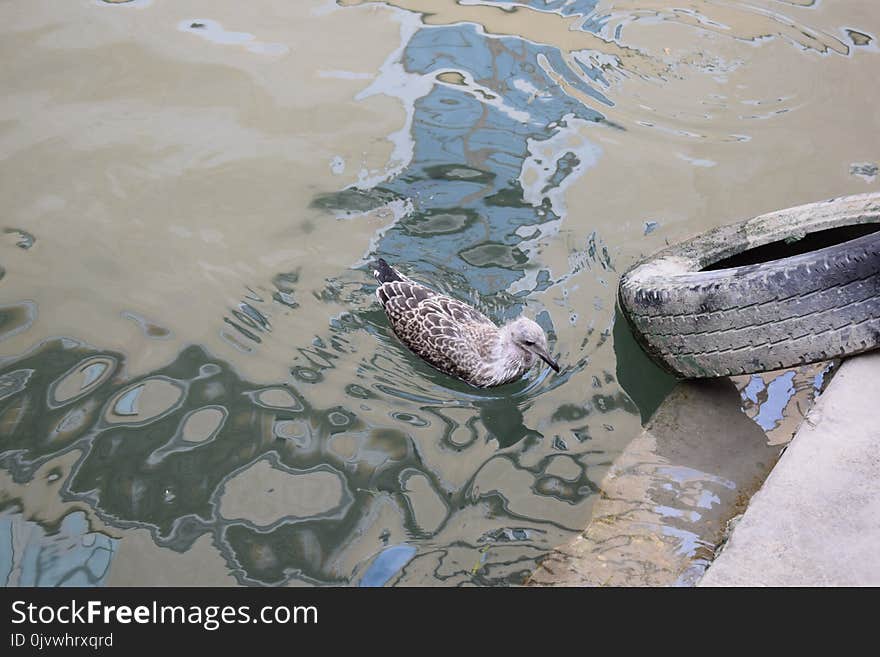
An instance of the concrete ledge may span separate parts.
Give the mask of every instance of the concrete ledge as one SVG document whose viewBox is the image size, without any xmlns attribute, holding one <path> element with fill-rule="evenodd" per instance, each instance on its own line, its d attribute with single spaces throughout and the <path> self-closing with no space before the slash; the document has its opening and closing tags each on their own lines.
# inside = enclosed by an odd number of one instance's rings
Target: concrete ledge
<svg viewBox="0 0 880 657">
<path fill-rule="evenodd" d="M 792 442 L 758 493 L 754 495 L 723 549 L 699 582 L 699 586 L 880 586 L 880 391 L 880 351 L 846 360 L 825 391 L 811 409 Z"/>
<path fill-rule="evenodd" d="M 643 430 L 615 460 L 602 482 L 589 526 L 570 543 L 557 547 L 543 559 L 526 583 L 531 586 L 691 586 L 700 579 L 724 536 L 729 520 L 742 513 L 751 495 L 761 486 L 781 453 L 781 445 L 790 441 L 803 418 L 802 408 L 809 408 L 816 393 L 816 382 L 828 373 L 828 364 L 822 363 L 787 371 L 724 379 L 680 382 L 666 397 Z"/>
</svg>

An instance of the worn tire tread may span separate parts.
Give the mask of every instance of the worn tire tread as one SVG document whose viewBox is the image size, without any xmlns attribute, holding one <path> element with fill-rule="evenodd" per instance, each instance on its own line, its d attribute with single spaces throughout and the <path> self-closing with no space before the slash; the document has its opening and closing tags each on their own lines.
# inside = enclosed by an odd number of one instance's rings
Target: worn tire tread
<svg viewBox="0 0 880 657">
<path fill-rule="evenodd" d="M 636 265 L 622 277 L 619 289 L 620 305 L 640 345 L 665 368 L 681 377 L 710 377 L 766 371 L 856 354 L 880 347 L 880 230 L 848 241 L 787 258 L 738 267 L 708 271 L 693 270 L 654 272 L 650 258 Z M 860 223 L 880 223 L 880 194 L 857 196 L 856 212 L 850 199 L 842 199 L 849 212 L 838 219 L 823 219 L 823 228 Z M 739 238 L 756 224 L 766 233 L 764 244 L 785 234 L 786 224 L 769 215 L 713 231 Z M 656 257 L 673 258 L 684 252 L 694 261 L 700 261 L 700 237 L 676 247 L 670 247 Z M 741 252 L 757 241 L 753 233 L 739 245 L 726 249 L 726 254 Z M 820 203 L 801 207 L 806 215 Z M 821 210 L 828 214 L 831 200 Z M 796 215 L 801 208 L 784 211 Z M 707 240 L 709 250 L 714 244 Z"/>
</svg>

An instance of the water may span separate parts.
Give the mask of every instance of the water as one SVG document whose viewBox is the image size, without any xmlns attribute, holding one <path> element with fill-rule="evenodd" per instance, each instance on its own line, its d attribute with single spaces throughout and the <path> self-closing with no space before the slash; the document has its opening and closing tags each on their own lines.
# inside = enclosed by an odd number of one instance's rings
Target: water
<svg viewBox="0 0 880 657">
<path fill-rule="evenodd" d="M 616 279 L 636 258 L 713 226 L 781 207 L 876 188 L 880 146 L 876 85 L 878 17 L 871 1 L 694 2 L 679 10 L 654 0 L 489 2 L 261 2 L 257 10 L 202 1 L 58 2 L 0 3 L 3 99 L 0 103 L 0 185 L 4 206 L 0 251 L 0 517 L 0 580 L 10 584 L 218 584 L 499 585 L 520 583 L 540 557 L 588 524 L 601 477 L 672 385 L 644 359 L 615 315 Z M 375 255 L 475 305 L 499 322 L 526 312 L 545 327 L 565 372 L 532 371 L 523 381 L 490 391 L 475 390 L 433 371 L 398 344 L 374 299 L 369 263 Z"/>
</svg>

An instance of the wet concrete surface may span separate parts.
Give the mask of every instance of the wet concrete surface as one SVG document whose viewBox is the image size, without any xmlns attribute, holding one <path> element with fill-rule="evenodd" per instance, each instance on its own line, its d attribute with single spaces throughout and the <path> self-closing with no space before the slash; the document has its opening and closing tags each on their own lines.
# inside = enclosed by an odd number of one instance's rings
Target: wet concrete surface
<svg viewBox="0 0 880 657">
<path fill-rule="evenodd" d="M 821 384 L 815 377 L 828 366 L 820 364 L 771 374 L 679 383 L 661 404 L 641 434 L 616 459 L 600 486 L 591 522 L 577 538 L 553 551 L 528 578 L 529 586 L 691 586 L 699 580 L 725 536 L 729 521 L 740 513 L 776 463 L 784 444 L 789 441 Z M 773 391 L 781 383 L 789 392 L 787 396 Z M 763 390 L 762 403 L 757 403 L 759 390 Z"/>
<path fill-rule="evenodd" d="M 810 410 L 793 440 L 761 488 L 750 501 L 720 553 L 699 582 L 701 586 L 880 586 L 880 559 L 877 548 L 880 537 L 880 424 L 877 417 L 877 401 L 880 397 L 880 351 L 845 360 L 825 391 Z"/>
</svg>

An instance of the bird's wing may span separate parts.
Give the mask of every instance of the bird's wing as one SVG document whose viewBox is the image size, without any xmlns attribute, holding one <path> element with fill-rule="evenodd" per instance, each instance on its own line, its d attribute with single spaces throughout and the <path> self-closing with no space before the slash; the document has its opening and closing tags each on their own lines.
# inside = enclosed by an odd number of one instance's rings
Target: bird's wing
<svg viewBox="0 0 880 657">
<path fill-rule="evenodd" d="M 376 293 L 388 316 L 394 331 L 408 347 L 437 367 L 463 376 L 457 371 L 482 357 L 477 346 L 484 340 L 474 339 L 497 331 L 495 325 L 482 313 L 462 302 L 438 293 L 417 283 L 402 281 L 394 281 L 379 285 Z"/>
<path fill-rule="evenodd" d="M 474 324 L 485 324 L 494 327 L 490 319 L 474 308 L 460 301 L 438 293 L 420 284 L 410 281 L 394 281 L 382 284 L 376 290 L 377 296 L 393 322 L 415 322 L 428 327 L 439 327 L 452 328 Z"/>
</svg>

